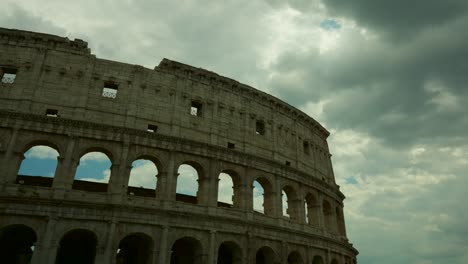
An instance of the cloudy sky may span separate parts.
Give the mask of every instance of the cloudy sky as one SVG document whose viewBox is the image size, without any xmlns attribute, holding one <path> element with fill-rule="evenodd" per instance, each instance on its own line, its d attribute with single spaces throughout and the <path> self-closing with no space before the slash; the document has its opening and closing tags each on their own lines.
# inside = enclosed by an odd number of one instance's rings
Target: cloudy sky
<svg viewBox="0 0 468 264">
<path fill-rule="evenodd" d="M 394 263 L 428 264 L 433 263 L 468 263 L 468 204 L 463 200 L 468 192 L 468 26 L 468 0 L 356 0 L 352 1 L 322 0 L 293 1 L 265 0 L 134 1 L 130 0 L 76 1 L 53 0 L 43 1 L 24 0 L 18 1 L 3 0 L 0 16 L 0 26 L 44 32 L 86 40 L 97 57 L 143 65 L 152 69 L 164 57 L 217 72 L 272 94 L 304 111 L 326 126 L 333 133 L 329 139 L 337 182 L 346 195 L 345 208 L 348 236 L 360 252 L 358 259 L 361 264 Z"/>
</svg>

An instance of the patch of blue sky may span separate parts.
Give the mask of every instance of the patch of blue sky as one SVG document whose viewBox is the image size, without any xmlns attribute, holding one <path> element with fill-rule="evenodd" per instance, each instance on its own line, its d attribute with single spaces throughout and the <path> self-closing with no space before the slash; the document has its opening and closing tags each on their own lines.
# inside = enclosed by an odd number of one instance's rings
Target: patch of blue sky
<svg viewBox="0 0 468 264">
<path fill-rule="evenodd" d="M 50 177 L 54 177 L 55 172 L 57 165 L 57 158 L 60 154 L 55 150 L 46 146 L 35 146 L 31 148 L 24 154 L 25 158 L 22 162 L 20 168 L 18 172 L 19 175 L 38 176 Z"/>
<path fill-rule="evenodd" d="M 347 177 L 345 180 L 346 183 L 349 184 L 358 184 L 358 182 L 354 177 L 350 176 L 351 177 Z"/>
<path fill-rule="evenodd" d="M 75 180 L 86 180 L 104 182 L 108 182 L 109 172 L 112 164 L 108 157 L 105 154 L 97 152 L 91 152 L 81 157 L 80 162 L 75 174 Z"/>
<path fill-rule="evenodd" d="M 232 198 L 234 194 L 233 187 L 233 183 L 232 179 L 230 175 L 225 173 L 220 173 L 219 177 L 218 186 L 218 201 L 219 201 L 224 203 L 233 204 Z"/>
<path fill-rule="evenodd" d="M 322 28 L 329 31 L 335 30 L 339 30 L 341 28 L 341 24 L 336 21 L 332 19 L 326 19 L 321 21 L 320 26 Z"/>
<path fill-rule="evenodd" d="M 258 212 L 264 213 L 264 190 L 260 183 L 258 181 L 254 181 L 253 184 L 254 189 L 253 190 L 253 209 Z"/>
<path fill-rule="evenodd" d="M 198 186 L 198 174 L 196 170 L 196 169 L 189 165 L 185 164 L 184 164 L 180 166 L 179 167 L 178 171 L 179 175 L 177 178 L 177 182 L 176 193 L 188 195 L 196 197 L 197 196 Z"/>
<path fill-rule="evenodd" d="M 35 176 L 51 177 L 55 177 L 54 176 L 57 165 L 57 158 L 53 159 L 47 158 L 49 159 L 31 158 L 27 158 L 22 161 L 18 174 L 20 175 Z"/>
<path fill-rule="evenodd" d="M 128 186 L 139 187 L 150 189 L 156 189 L 158 171 L 156 166 L 153 162 L 149 160 L 139 159 L 140 160 L 135 160 L 132 164 Z"/>
</svg>

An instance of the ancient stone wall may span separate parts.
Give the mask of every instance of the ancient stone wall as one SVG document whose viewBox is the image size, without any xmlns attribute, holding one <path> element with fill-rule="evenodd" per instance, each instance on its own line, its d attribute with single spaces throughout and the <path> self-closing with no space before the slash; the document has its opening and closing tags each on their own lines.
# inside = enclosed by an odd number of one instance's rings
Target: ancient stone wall
<svg viewBox="0 0 468 264">
<path fill-rule="evenodd" d="M 137 244 L 148 250 L 133 254 L 139 263 L 355 263 L 357 252 L 347 240 L 343 214 L 343 196 L 335 182 L 327 143 L 328 131 L 317 122 L 300 111 L 276 98 L 253 88 L 212 72 L 165 59 L 154 69 L 96 58 L 84 42 L 45 34 L 0 28 L 0 169 L 0 245 L 7 233 L 24 232 L 34 238 L 33 263 L 57 263 L 71 256 L 64 241 L 68 235 L 95 242 L 93 257 L 96 263 L 116 263 L 122 244 Z M 58 151 L 58 164 L 53 178 L 27 177 L 18 173 L 25 151 L 36 145 L 48 146 Z M 74 179 L 80 157 L 92 151 L 106 153 L 112 163 L 109 184 L 86 183 Z M 156 189 L 152 191 L 128 187 L 131 162 L 140 158 L 151 160 L 158 169 Z M 181 164 L 190 164 L 197 170 L 199 187 L 195 198 L 176 194 L 178 169 Z M 222 171 L 232 176 L 234 193 L 232 206 L 217 203 L 218 177 Z M 253 183 L 256 179 L 264 189 L 264 214 L 253 211 Z M 282 214 L 282 190 L 288 195 L 288 218 Z M 189 250 L 193 256 L 191 260 L 184 259 L 178 252 Z"/>
</svg>

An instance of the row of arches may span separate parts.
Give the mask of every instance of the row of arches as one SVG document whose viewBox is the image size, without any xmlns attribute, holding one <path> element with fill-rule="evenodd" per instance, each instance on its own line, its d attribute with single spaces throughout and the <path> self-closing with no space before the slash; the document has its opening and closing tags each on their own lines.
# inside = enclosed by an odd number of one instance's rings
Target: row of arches
<svg viewBox="0 0 468 264">
<path fill-rule="evenodd" d="M 54 264 L 90 264 L 95 263 L 98 241 L 96 234 L 90 230 L 77 228 L 66 232 L 60 239 L 55 257 Z M 38 239 L 34 230 L 28 226 L 21 224 L 15 224 L 0 228 L 0 259 L 6 263 L 26 264 L 31 262 L 34 256 L 35 245 Z M 154 239 L 143 233 L 131 233 L 120 240 L 117 249 L 111 257 L 115 260 L 111 263 L 124 264 L 145 264 L 154 263 L 153 256 Z M 201 242 L 193 237 L 185 236 L 176 240 L 171 246 L 169 264 L 203 264 L 207 261 L 204 249 Z M 244 251 L 236 242 L 227 240 L 220 243 L 217 250 L 216 259 L 216 264 L 239 264 L 246 263 L 247 258 Z M 262 246 L 255 251 L 255 264 L 273 264 L 280 263 L 279 257 L 270 246 Z M 293 250 L 287 255 L 287 264 L 304 264 L 305 262 L 300 252 Z M 313 257 L 312 264 L 325 264 L 322 256 L 317 255 Z M 335 264 L 339 263 L 336 259 L 332 259 L 330 263 Z"/>
<path fill-rule="evenodd" d="M 317 197 L 315 193 L 307 193 L 304 198 L 296 190 L 297 186 L 287 184 L 282 187 L 279 203 L 271 178 L 260 175 L 253 178 L 252 182 L 246 184 L 237 172 L 231 169 L 226 169 L 218 173 L 216 186 L 209 187 L 217 191 L 217 199 L 216 204 L 221 207 L 250 208 L 259 213 L 271 216 L 282 216 L 289 219 L 293 222 L 308 224 L 312 226 L 321 227 L 333 232 L 345 235 L 344 220 L 341 207 L 337 205 L 333 206 L 327 199 Z M 114 169 L 111 155 L 103 149 L 90 149 L 75 162 L 72 189 L 99 192 L 107 192 Z M 52 186 L 58 163 L 61 157 L 57 149 L 51 144 L 32 145 L 26 152 L 18 170 L 17 183 L 29 185 Z M 155 197 L 167 187 L 160 187 L 158 180 L 164 176 L 162 172 L 168 169 L 163 167 L 163 163 L 153 156 L 143 155 L 131 163 L 128 179 L 125 183 L 127 194 L 132 196 Z M 197 162 L 189 160 L 180 164 L 177 168 L 175 184 L 175 200 L 195 204 L 202 202 L 201 185 L 210 180 L 203 167 Z M 251 195 L 253 197 L 245 197 L 246 193 Z M 252 188 L 246 191 L 241 188 Z M 40 177 L 27 177 L 29 176 L 42 176 Z"/>
</svg>

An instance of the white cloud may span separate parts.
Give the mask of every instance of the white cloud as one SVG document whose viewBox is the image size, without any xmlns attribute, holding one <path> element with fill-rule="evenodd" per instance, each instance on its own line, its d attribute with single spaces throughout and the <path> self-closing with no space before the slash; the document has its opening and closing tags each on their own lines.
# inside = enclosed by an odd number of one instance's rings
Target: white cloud
<svg viewBox="0 0 468 264">
<path fill-rule="evenodd" d="M 78 180 L 93 182 L 104 183 L 108 183 L 110 178 L 110 173 L 111 173 L 110 169 L 108 169 L 103 171 L 99 178 L 93 178 L 87 177 L 89 178 L 82 178 Z"/>
<path fill-rule="evenodd" d="M 253 192 L 253 206 L 254 210 L 260 212 L 264 213 L 264 190 L 260 184 L 256 181 L 254 181 L 253 186 L 254 187 Z"/>
<path fill-rule="evenodd" d="M 59 155 L 59 154 L 55 149 L 45 146 L 37 146 L 30 148 L 25 154 L 25 158 L 46 159 L 52 159 L 56 160 Z"/>
<path fill-rule="evenodd" d="M 193 196 L 197 196 L 198 186 L 198 176 L 197 172 L 192 166 L 183 164 L 179 167 L 178 172 L 179 174 L 177 179 L 177 183 L 176 192 L 182 194 L 190 195 Z"/>
<path fill-rule="evenodd" d="M 225 173 L 221 173 L 219 177 L 218 188 L 218 201 L 226 203 L 233 204 L 232 198 L 234 193 L 233 186 L 232 177 Z"/>
<path fill-rule="evenodd" d="M 438 111 L 442 112 L 451 111 L 458 111 L 463 110 L 462 106 L 458 98 L 451 92 L 449 90 L 442 82 L 434 80 L 430 80 L 425 82 L 424 88 L 432 97 L 429 102 L 430 103 L 436 106 Z"/>
<path fill-rule="evenodd" d="M 93 161 L 97 162 L 110 161 L 107 155 L 101 152 L 89 152 L 81 157 L 80 160 L 80 164 L 85 163 L 88 161 Z"/>
<path fill-rule="evenodd" d="M 148 160 L 138 160 L 133 162 L 133 167 L 130 173 L 130 177 L 128 185 L 135 187 L 141 187 L 149 189 L 156 189 L 157 180 L 156 175 L 159 173 L 154 163 Z"/>
</svg>

